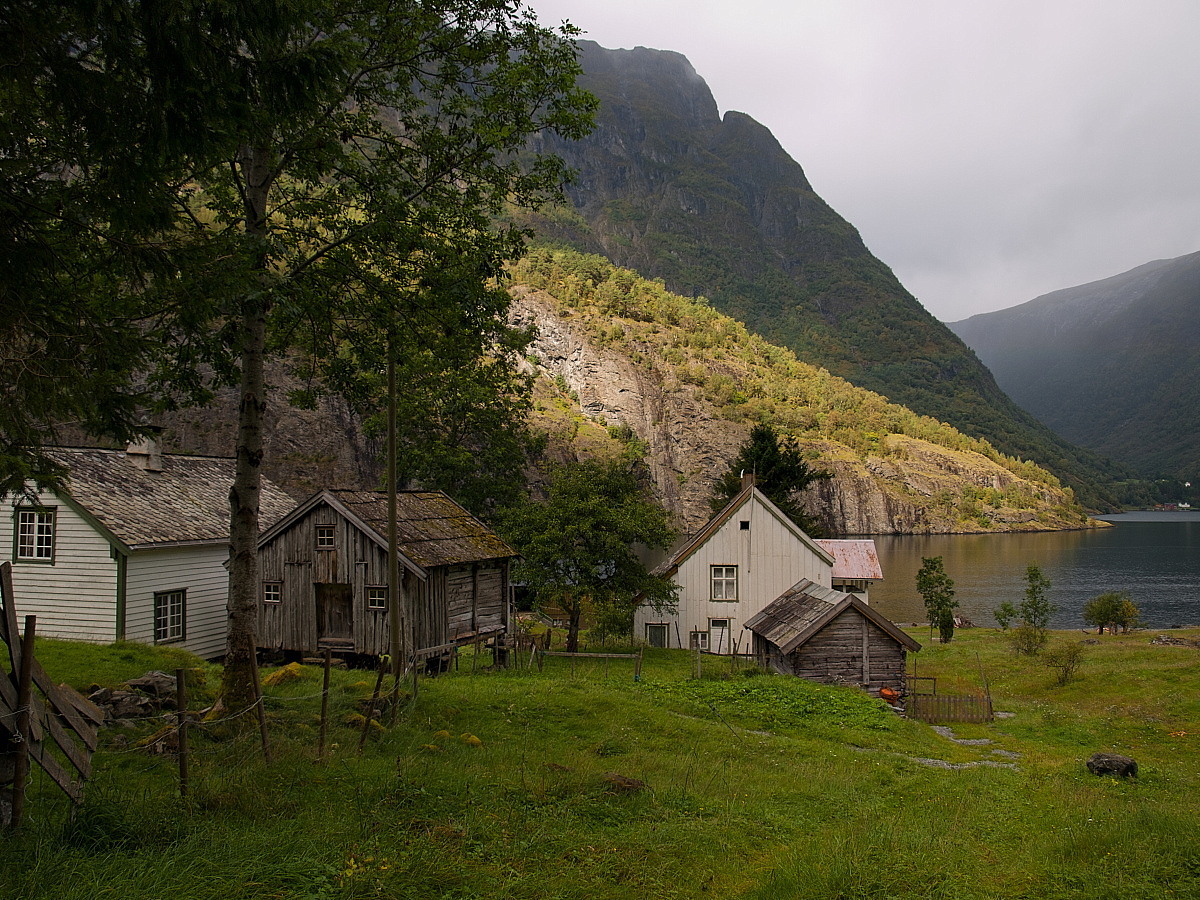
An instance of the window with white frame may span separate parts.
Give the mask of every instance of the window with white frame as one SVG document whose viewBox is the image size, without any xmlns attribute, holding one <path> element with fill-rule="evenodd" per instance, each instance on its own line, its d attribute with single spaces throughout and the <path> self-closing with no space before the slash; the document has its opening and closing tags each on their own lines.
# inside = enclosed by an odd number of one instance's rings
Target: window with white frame
<svg viewBox="0 0 1200 900">
<path fill-rule="evenodd" d="M 263 585 L 262 599 L 265 604 L 278 604 L 282 602 L 282 582 L 264 582 Z"/>
<path fill-rule="evenodd" d="M 186 590 L 175 590 L 154 593 L 154 642 L 166 642 L 182 640 L 186 637 Z"/>
<path fill-rule="evenodd" d="M 718 653 L 729 653 L 732 648 L 730 633 L 730 618 L 709 618 L 709 648 Z"/>
<path fill-rule="evenodd" d="M 331 550 L 335 548 L 335 536 L 334 525 L 323 525 L 319 524 L 315 526 L 315 547 L 319 550 Z"/>
<path fill-rule="evenodd" d="M 705 650 L 709 649 L 709 632 L 697 630 L 690 632 L 690 640 L 689 645 L 691 649 L 696 649 Z"/>
<path fill-rule="evenodd" d="M 368 586 L 366 589 L 367 608 L 373 610 L 386 611 L 388 607 L 388 597 L 389 591 L 387 586 Z"/>
<path fill-rule="evenodd" d="M 738 597 L 737 592 L 737 566 L 711 566 L 711 599 L 715 601 L 736 601 Z"/>
<path fill-rule="evenodd" d="M 14 558 L 19 561 L 54 562 L 55 512 L 54 508 L 42 508 L 18 507 L 15 512 L 15 545 Z"/>
</svg>

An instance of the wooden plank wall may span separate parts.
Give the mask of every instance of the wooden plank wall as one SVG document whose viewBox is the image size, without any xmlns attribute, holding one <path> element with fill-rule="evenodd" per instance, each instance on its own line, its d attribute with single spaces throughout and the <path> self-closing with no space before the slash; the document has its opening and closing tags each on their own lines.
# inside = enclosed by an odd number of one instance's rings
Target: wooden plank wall
<svg viewBox="0 0 1200 900">
<path fill-rule="evenodd" d="M 831 622 L 789 657 L 792 674 L 823 683 L 856 684 L 877 695 L 882 687 L 902 690 L 905 672 L 905 650 L 896 641 L 856 611 L 849 608 Z"/>
<path fill-rule="evenodd" d="M 374 655 L 387 652 L 390 632 L 386 611 L 367 609 L 367 587 L 387 585 L 387 555 L 384 548 L 329 507 L 321 504 L 260 550 L 261 580 L 282 582 L 282 604 L 259 604 L 259 646 L 273 649 L 310 652 L 318 650 L 317 612 L 314 583 L 339 583 L 352 585 L 355 652 Z M 432 647 L 507 623 L 508 561 L 490 561 L 478 564 L 430 569 L 426 582 L 405 571 L 403 575 L 410 606 L 415 648 Z M 317 524 L 335 525 L 335 547 L 330 550 L 316 550 L 314 529 Z"/>
</svg>

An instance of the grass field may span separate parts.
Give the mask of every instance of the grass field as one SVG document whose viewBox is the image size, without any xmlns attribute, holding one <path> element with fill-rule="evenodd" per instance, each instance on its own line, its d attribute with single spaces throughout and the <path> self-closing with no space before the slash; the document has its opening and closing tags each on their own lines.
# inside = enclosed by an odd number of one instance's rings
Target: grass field
<svg viewBox="0 0 1200 900">
<path fill-rule="evenodd" d="M 394 727 L 373 727 L 361 756 L 355 715 L 374 684 L 373 672 L 335 671 L 331 696 L 333 745 L 326 760 L 316 759 L 321 671 L 315 667 L 266 692 L 275 760 L 263 763 L 255 729 L 193 729 L 191 797 L 180 801 L 174 758 L 137 750 L 125 733 L 107 729 L 84 806 L 74 816 L 43 775 L 35 775 L 22 831 L 6 837 L 0 864 L 0 898 L 172 898 L 760 898 L 1148 898 L 1200 896 L 1195 797 L 1200 786 L 1200 648 L 1150 645 L 1151 633 L 1105 636 L 1088 645 L 1076 679 L 1063 686 L 1038 659 L 1014 656 L 999 631 L 961 631 L 950 645 L 929 644 L 914 658 L 918 674 L 935 676 L 941 691 L 976 689 L 986 677 L 1002 717 L 990 725 L 953 726 L 951 737 L 898 716 L 854 689 L 822 687 L 783 677 L 730 671 L 729 663 L 707 657 L 704 679 L 692 679 L 691 657 L 678 651 L 648 651 L 641 682 L 626 662 L 576 664 L 550 658 L 544 671 L 462 671 L 425 681 Z M 43 640 L 38 653 L 52 676 L 84 689 L 183 664 L 197 666 L 194 709 L 210 699 L 220 671 L 141 647 L 100 648 Z M 1142 768 L 1136 782 L 1093 777 L 1082 763 L 1100 749 L 1132 755 Z"/>
</svg>

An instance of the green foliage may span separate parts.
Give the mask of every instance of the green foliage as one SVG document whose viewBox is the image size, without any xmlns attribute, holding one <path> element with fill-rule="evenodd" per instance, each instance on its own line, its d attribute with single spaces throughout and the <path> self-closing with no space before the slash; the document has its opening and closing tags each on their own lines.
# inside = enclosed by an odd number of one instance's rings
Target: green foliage
<svg viewBox="0 0 1200 900">
<path fill-rule="evenodd" d="M 830 473 L 812 468 L 803 458 L 794 440 L 787 438 L 781 439 L 771 426 L 762 424 L 755 426 L 726 473 L 717 482 L 709 506 L 717 513 L 742 490 L 742 473 L 754 474 L 756 486 L 797 525 L 806 533 L 814 537 L 822 537 L 818 522 L 806 512 L 796 495 L 805 491 L 813 482 L 831 478 Z"/>
<path fill-rule="evenodd" d="M 1140 611 L 1127 591 L 1106 592 L 1087 601 L 1083 609 L 1083 619 L 1085 624 L 1096 626 L 1102 634 L 1106 629 L 1115 634 L 1117 627 L 1126 632 L 1140 625 Z"/>
<path fill-rule="evenodd" d="M 954 581 L 945 573 L 943 559 L 941 556 L 930 558 L 922 557 L 922 565 L 916 576 L 916 589 L 922 597 L 930 619 L 931 627 L 936 626 L 942 643 L 948 643 L 952 640 L 954 631 L 954 611 L 959 605 L 955 598 Z"/>
<path fill-rule="evenodd" d="M 608 630 L 628 634 L 639 599 L 662 611 L 673 609 L 675 586 L 667 579 L 650 574 L 634 552 L 634 545 L 665 550 L 673 535 L 666 511 L 646 497 L 633 464 L 626 460 L 588 461 L 560 465 L 550 473 L 545 501 L 528 501 L 503 512 L 499 529 L 522 556 L 512 577 L 527 584 L 538 603 L 561 606 L 569 615 L 568 651 L 577 650 L 580 625 L 585 606 L 595 609 Z"/>
<path fill-rule="evenodd" d="M 1044 648 L 1047 640 L 1047 629 L 1051 619 L 1059 607 L 1048 599 L 1047 594 L 1051 584 L 1036 563 L 1029 563 L 1026 572 L 1026 587 L 1022 601 L 1014 608 L 1008 600 L 994 610 L 993 614 L 1003 630 L 1007 630 L 1008 626 L 1014 618 L 1019 619 L 1021 624 L 1011 637 L 1014 648 L 1018 654 L 1036 654 Z"/>
</svg>

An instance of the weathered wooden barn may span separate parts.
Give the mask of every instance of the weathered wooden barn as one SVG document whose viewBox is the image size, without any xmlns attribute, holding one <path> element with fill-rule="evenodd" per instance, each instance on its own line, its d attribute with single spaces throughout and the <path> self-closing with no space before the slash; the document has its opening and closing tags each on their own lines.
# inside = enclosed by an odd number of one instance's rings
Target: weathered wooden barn
<svg viewBox="0 0 1200 900">
<path fill-rule="evenodd" d="M 858 685 L 877 697 L 884 686 L 898 692 L 903 691 L 907 651 L 920 651 L 920 644 L 856 596 L 804 580 L 792 587 L 747 622 L 745 627 L 752 632 L 754 653 L 759 664 L 785 674 L 790 674 L 823 683 Z"/>
<path fill-rule="evenodd" d="M 375 655 L 386 653 L 389 644 L 387 538 L 387 493 L 378 491 L 325 491 L 315 494 L 262 534 L 258 547 L 262 589 L 258 623 L 258 646 L 279 651 L 308 652 L 329 649 L 339 652 Z M 410 604 L 414 649 L 474 641 L 506 632 L 509 624 L 509 566 L 516 553 L 489 528 L 442 492 L 402 491 L 397 493 L 398 523 L 397 539 L 403 588 Z"/>
</svg>

